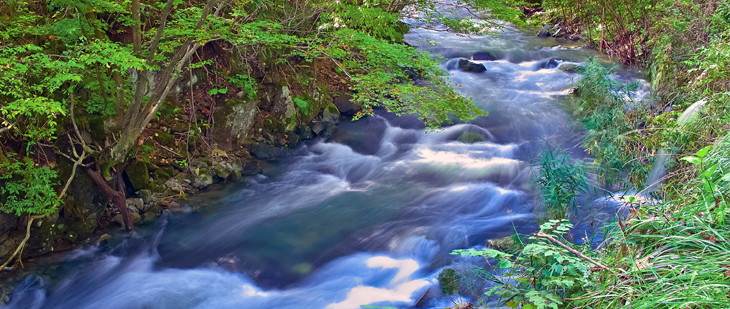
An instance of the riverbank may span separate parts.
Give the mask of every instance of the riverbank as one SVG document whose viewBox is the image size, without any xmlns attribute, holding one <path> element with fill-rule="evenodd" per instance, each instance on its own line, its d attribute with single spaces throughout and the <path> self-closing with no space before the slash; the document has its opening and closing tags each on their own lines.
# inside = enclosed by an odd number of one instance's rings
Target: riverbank
<svg viewBox="0 0 730 309">
<path fill-rule="evenodd" d="M 638 100 L 630 94 L 635 87 L 596 62 L 587 65 L 569 109 L 588 131 L 583 145 L 593 157 L 589 162 L 572 160 L 559 151 L 543 156 L 537 178 L 546 215 L 538 232 L 493 245 L 494 250 L 460 250 L 453 253 L 488 258 L 498 266 L 501 276 L 487 294 L 507 305 L 528 308 L 610 308 L 619 307 L 646 308 L 727 307 L 730 303 L 730 270 L 724 261 L 728 260 L 728 203 L 729 189 L 727 96 L 729 51 L 726 44 L 730 22 L 727 17 L 728 3 L 712 1 L 693 7 L 678 4 L 665 11 L 653 6 L 640 7 L 633 1 L 608 6 L 588 1 L 574 8 L 565 3 L 554 3 L 535 19 L 539 22 L 551 21 L 537 35 L 548 36 L 555 32 L 586 35 L 590 44 L 627 64 L 647 68 L 653 96 Z M 598 207 L 606 204 L 617 205 L 617 215 L 597 238 L 587 234 L 575 234 L 579 223 L 571 214 L 575 208 Z M 586 203 L 578 199 L 588 191 L 607 186 L 623 188 L 607 197 Z M 668 26 L 664 29 L 641 28 L 648 21 Z M 627 20 L 643 30 L 632 34 Z"/>
</svg>

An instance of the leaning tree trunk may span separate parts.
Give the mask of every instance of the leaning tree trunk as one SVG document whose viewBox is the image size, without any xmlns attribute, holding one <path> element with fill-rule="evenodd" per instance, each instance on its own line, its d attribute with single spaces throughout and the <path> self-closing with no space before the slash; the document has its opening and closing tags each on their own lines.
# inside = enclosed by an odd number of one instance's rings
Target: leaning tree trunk
<svg viewBox="0 0 730 309">
<path fill-rule="evenodd" d="M 128 209 L 126 205 L 126 195 L 123 190 L 118 191 L 111 188 L 102 175 L 99 169 L 90 168 L 87 169 L 87 172 L 92 179 L 102 190 L 104 194 L 111 200 L 114 205 L 121 213 L 124 224 L 126 230 L 129 231 L 133 228 L 129 217 L 129 213 Z M 121 170 L 116 172 L 121 173 Z"/>
</svg>

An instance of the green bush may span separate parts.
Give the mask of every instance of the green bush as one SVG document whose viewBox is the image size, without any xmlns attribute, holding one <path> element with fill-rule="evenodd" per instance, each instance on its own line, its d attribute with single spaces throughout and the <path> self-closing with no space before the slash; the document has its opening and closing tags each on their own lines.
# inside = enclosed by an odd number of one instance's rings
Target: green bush
<svg viewBox="0 0 730 309">
<path fill-rule="evenodd" d="M 7 197 L 4 203 L 0 204 L 0 209 L 4 212 L 19 216 L 27 214 L 42 214 L 47 215 L 53 213 L 56 209 L 52 207 L 56 201 L 57 197 L 54 187 L 59 184 L 55 182 L 57 176 L 57 172 L 47 167 L 37 167 L 30 158 L 26 158 L 21 161 L 11 160 L 0 164 L 0 179 L 5 180 L 4 186 L 0 187 L 0 192 Z"/>
</svg>

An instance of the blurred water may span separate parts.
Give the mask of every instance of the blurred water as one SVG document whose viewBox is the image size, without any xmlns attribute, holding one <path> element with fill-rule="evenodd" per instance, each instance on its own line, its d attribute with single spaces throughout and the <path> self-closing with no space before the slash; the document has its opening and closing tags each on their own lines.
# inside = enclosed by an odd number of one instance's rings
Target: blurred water
<svg viewBox="0 0 730 309">
<path fill-rule="evenodd" d="M 298 148 L 292 158 L 274 165 L 265 175 L 250 180 L 247 185 L 219 192 L 201 194 L 188 202 L 196 211 L 165 216 L 157 225 L 140 229 L 137 234 L 114 248 L 95 247 L 73 251 L 49 273 L 30 276 L 14 290 L 9 308 L 358 308 L 362 305 L 414 306 L 429 289 L 431 298 L 419 305 L 426 307 L 447 306 L 450 301 L 440 298 L 435 277 L 440 268 L 453 262 L 452 249 L 484 245 L 484 240 L 535 231 L 534 200 L 530 188 L 530 160 L 548 144 L 570 149 L 575 157 L 585 156 L 578 147 L 583 135 L 572 131 L 570 121 L 558 102 L 579 76 L 559 69 L 560 65 L 579 64 L 595 53 L 575 46 L 560 46 L 553 39 L 540 39 L 508 26 L 499 36 L 463 36 L 415 28 L 405 37 L 410 44 L 446 57 L 443 62 L 460 93 L 471 98 L 490 115 L 467 123 L 461 123 L 427 134 L 417 117 L 397 117 L 384 113 L 355 122 L 343 122 L 332 142 L 312 141 Z M 477 51 L 491 51 L 499 60 L 482 62 L 488 71 L 477 74 L 454 70 L 453 58 L 468 58 Z M 463 133 L 482 141 L 469 144 L 457 141 Z M 616 205 L 601 208 L 605 214 L 614 214 Z M 437 42 L 438 46 L 425 45 L 426 40 Z"/>
</svg>

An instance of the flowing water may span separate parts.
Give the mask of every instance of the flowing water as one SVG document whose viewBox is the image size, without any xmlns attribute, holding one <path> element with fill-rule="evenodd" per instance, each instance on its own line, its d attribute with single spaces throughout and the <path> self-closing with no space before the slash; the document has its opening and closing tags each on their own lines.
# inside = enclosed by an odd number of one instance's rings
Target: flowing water
<svg viewBox="0 0 730 309">
<path fill-rule="evenodd" d="M 441 133 L 427 133 L 416 117 L 397 117 L 384 113 L 355 122 L 343 121 L 332 142 L 311 141 L 295 150 L 291 158 L 271 165 L 265 173 L 242 184 L 218 192 L 204 193 L 188 201 L 191 212 L 164 215 L 155 226 L 140 227 L 137 234 L 112 247 L 96 246 L 64 254 L 62 260 L 28 278 L 16 287 L 8 308 L 358 308 L 362 305 L 413 307 L 428 289 L 431 295 L 418 305 L 427 308 L 451 305 L 449 299 L 439 295 L 436 274 L 455 260 L 450 250 L 484 245 L 485 240 L 507 236 L 514 232 L 531 233 L 537 228 L 534 197 L 530 187 L 530 163 L 547 145 L 568 148 L 576 158 L 586 157 L 578 147 L 583 135 L 575 131 L 559 102 L 579 76 L 553 66 L 579 63 L 597 53 L 574 46 L 560 46 L 554 39 L 542 39 L 507 26 L 499 36 L 464 37 L 444 32 L 414 29 L 407 36 L 407 42 L 444 57 L 444 68 L 453 68 L 453 58 L 468 57 L 477 51 L 490 51 L 500 60 L 483 62 L 488 71 L 474 74 L 450 69 L 450 77 L 464 95 L 473 98 L 490 116 L 445 128 Z M 616 209 L 608 208 L 601 214 L 611 217 Z M 466 138 L 478 141 L 470 144 L 461 142 Z"/>
</svg>

